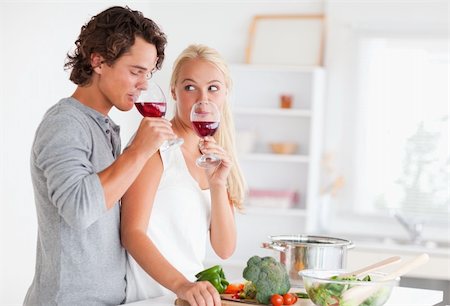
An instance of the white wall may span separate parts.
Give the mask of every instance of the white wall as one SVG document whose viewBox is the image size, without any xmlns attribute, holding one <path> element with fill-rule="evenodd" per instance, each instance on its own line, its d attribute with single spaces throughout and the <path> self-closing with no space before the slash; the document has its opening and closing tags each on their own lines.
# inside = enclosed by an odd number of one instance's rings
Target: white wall
<svg viewBox="0 0 450 306">
<path fill-rule="evenodd" d="M 81 27 L 91 16 L 112 5 L 127 5 L 142 12 L 160 24 L 168 36 L 169 43 L 163 71 L 158 72 L 157 79 L 167 87 L 172 62 L 178 53 L 190 43 L 205 43 L 218 49 L 230 63 L 243 63 L 249 23 L 253 15 L 268 13 L 294 14 L 299 13 L 317 13 L 322 11 L 321 1 L 275 1 L 168 1 L 72 1 L 65 3 L 54 1 L 28 1 L 24 2 L 0 1 L 0 153 L 0 305 L 20 305 L 33 276 L 37 226 L 29 168 L 29 154 L 35 130 L 45 111 L 61 98 L 71 95 L 75 87 L 68 79 L 68 73 L 63 70 L 65 55 L 71 49 Z M 122 138 L 125 143 L 137 124 L 139 117 L 134 111 L 127 113 L 111 112 L 113 119 L 122 126 Z M 253 233 L 242 241 L 244 248 Z M 256 246 L 261 242 L 259 238 L 253 241 Z M 241 252 L 241 256 L 247 256 L 247 252 Z"/>
</svg>

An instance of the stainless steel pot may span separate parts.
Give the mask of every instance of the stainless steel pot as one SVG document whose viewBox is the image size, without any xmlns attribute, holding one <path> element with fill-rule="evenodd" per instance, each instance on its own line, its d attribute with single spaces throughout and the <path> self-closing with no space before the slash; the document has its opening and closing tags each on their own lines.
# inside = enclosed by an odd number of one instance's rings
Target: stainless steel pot
<svg viewBox="0 0 450 306">
<path fill-rule="evenodd" d="M 284 264 L 288 272 L 292 286 L 298 286 L 302 287 L 303 283 L 301 277 L 298 272 L 304 269 L 327 269 L 334 270 L 346 268 L 347 250 L 354 247 L 354 244 L 349 240 L 338 238 L 321 236 L 299 235 L 278 235 L 276 236 L 269 236 L 270 242 L 266 242 L 262 244 L 263 248 L 271 249 L 279 252 L 279 261 Z"/>
</svg>

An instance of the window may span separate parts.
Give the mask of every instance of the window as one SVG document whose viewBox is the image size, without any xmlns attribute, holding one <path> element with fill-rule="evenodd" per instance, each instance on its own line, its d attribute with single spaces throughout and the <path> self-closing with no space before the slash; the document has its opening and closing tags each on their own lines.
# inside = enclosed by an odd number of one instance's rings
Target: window
<svg viewBox="0 0 450 306">
<path fill-rule="evenodd" d="M 356 117 L 354 128 L 355 137 L 353 150 L 355 161 L 352 174 L 354 183 L 351 187 L 350 194 L 352 207 L 346 207 L 359 214 L 382 215 L 394 210 L 410 213 L 426 214 L 434 219 L 440 216 L 448 221 L 450 210 L 449 180 L 450 168 L 449 145 L 449 44 L 447 39 L 432 38 L 390 37 L 365 36 L 359 39 L 358 46 L 355 111 Z"/>
</svg>

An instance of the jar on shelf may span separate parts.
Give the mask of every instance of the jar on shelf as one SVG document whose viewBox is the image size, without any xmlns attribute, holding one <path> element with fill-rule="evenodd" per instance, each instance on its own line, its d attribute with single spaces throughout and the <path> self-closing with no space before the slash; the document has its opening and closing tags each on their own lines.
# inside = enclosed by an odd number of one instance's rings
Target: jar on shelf
<svg viewBox="0 0 450 306">
<path fill-rule="evenodd" d="M 280 95 L 280 107 L 284 109 L 288 109 L 292 107 L 292 95 L 288 94 L 284 94 Z"/>
</svg>

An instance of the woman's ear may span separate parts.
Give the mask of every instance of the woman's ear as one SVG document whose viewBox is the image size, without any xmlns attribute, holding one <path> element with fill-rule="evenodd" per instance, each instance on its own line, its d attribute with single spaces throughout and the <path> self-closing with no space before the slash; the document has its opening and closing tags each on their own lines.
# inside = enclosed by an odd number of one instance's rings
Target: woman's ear
<svg viewBox="0 0 450 306">
<path fill-rule="evenodd" d="M 176 95 L 174 88 L 171 88 L 171 94 L 174 101 L 176 101 L 177 100 Z"/>
<path fill-rule="evenodd" d="M 96 53 L 92 53 L 94 54 L 91 54 L 91 62 L 92 70 L 96 72 L 97 74 L 101 74 L 101 66 L 104 62 L 103 57 L 100 55 Z"/>
</svg>

